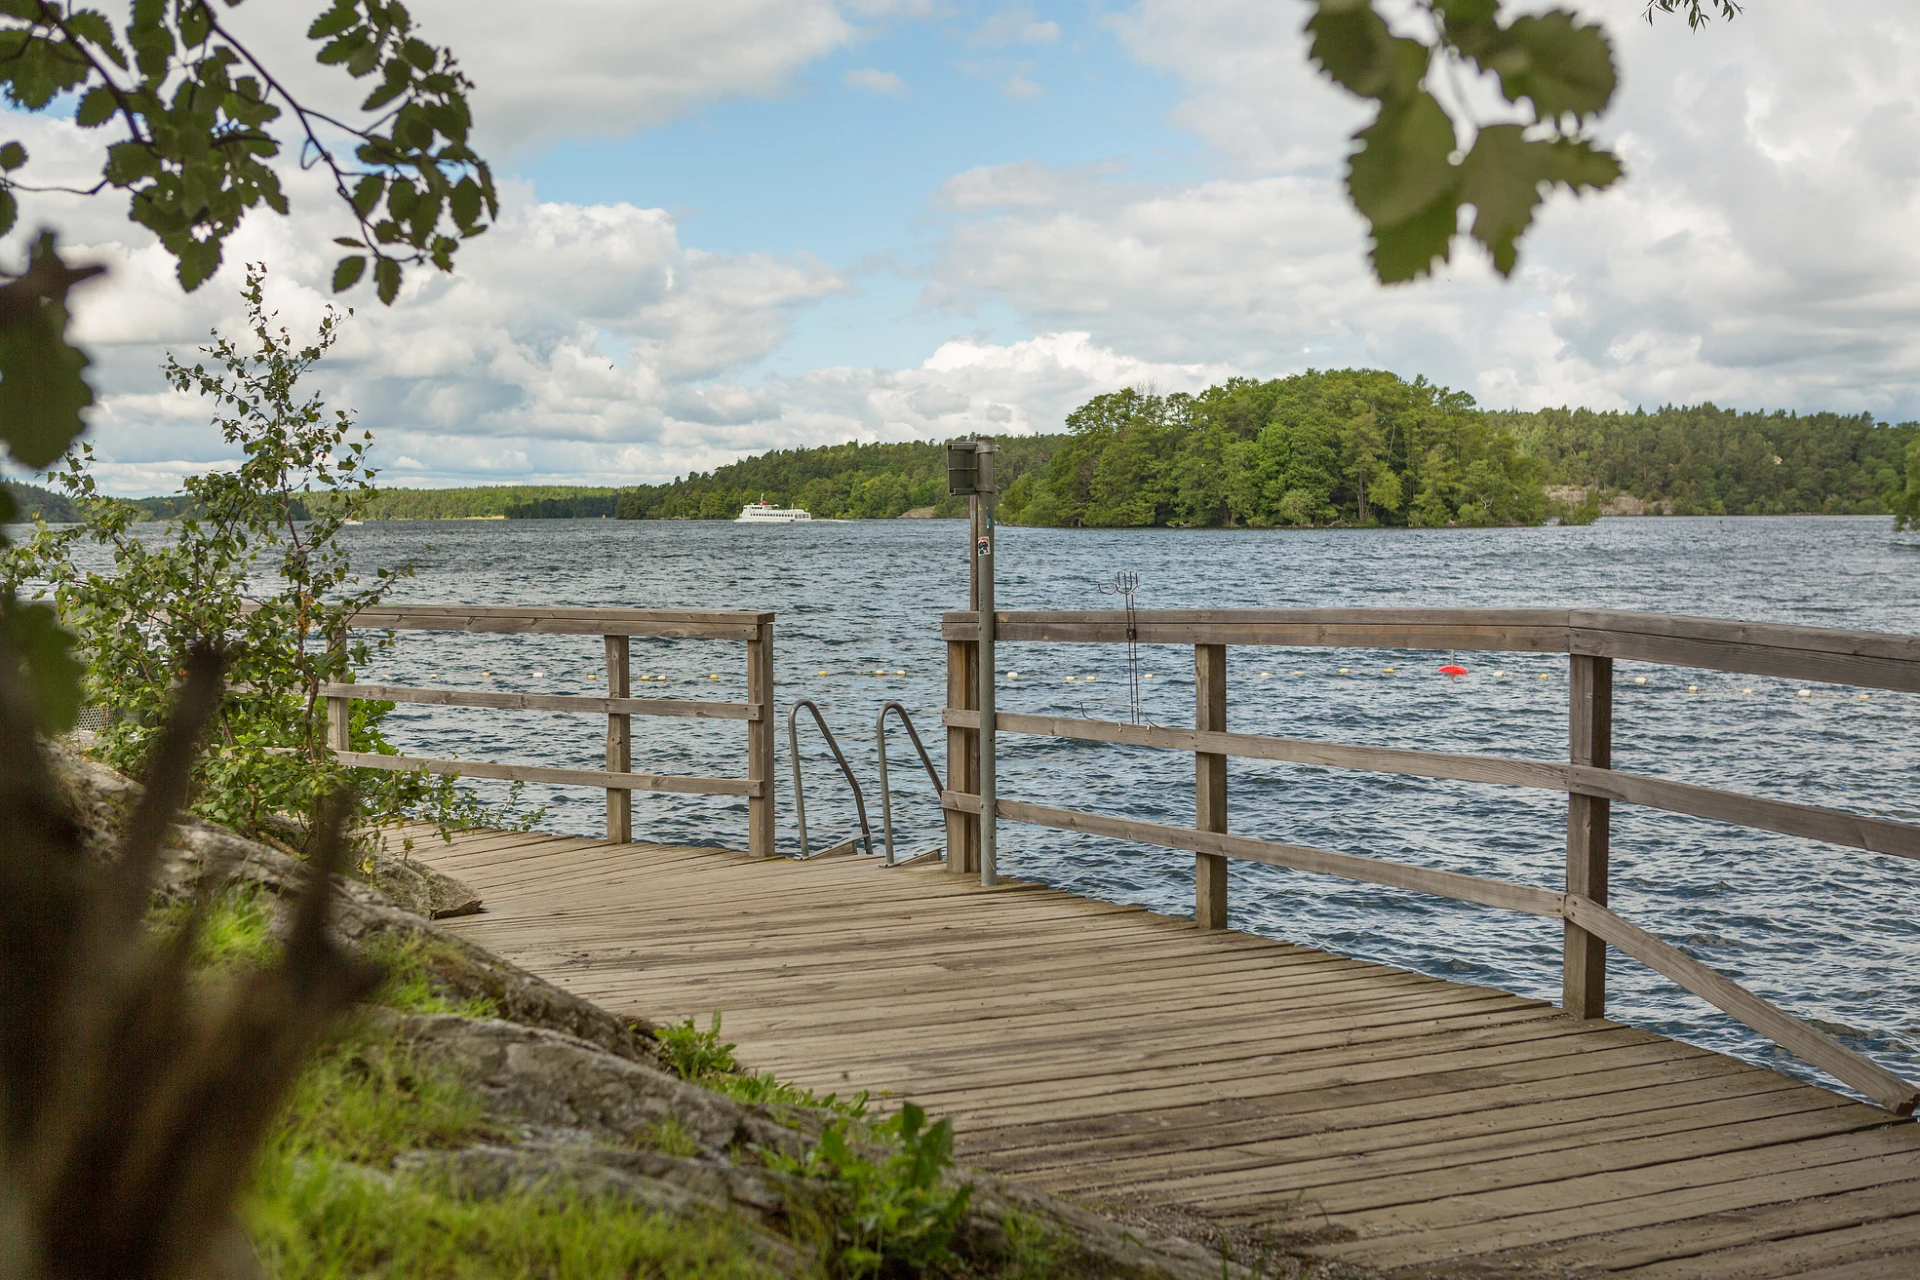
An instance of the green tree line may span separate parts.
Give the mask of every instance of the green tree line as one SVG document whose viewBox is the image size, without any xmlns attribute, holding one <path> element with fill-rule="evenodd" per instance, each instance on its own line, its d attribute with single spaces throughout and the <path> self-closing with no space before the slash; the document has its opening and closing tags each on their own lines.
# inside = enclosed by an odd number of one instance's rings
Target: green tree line
<svg viewBox="0 0 1920 1280">
<path fill-rule="evenodd" d="M 1666 503 L 1678 515 L 1875 514 L 1899 509 L 1910 480 L 1920 486 L 1920 424 L 1879 424 L 1868 414 L 1738 412 L 1708 404 L 1626 413 L 1564 408 L 1489 416 L 1512 433 L 1522 449 L 1545 463 L 1550 482 L 1632 495 L 1650 503 Z"/>
<path fill-rule="evenodd" d="M 944 443 L 849 444 L 770 452 L 667 483 L 623 491 L 614 513 L 621 519 L 734 519 L 746 504 L 764 499 L 774 506 L 798 506 L 823 519 L 895 518 L 911 510 L 928 509 L 940 516 L 964 515 L 966 501 L 948 496 Z M 1046 463 L 1059 436 L 1006 437 L 1000 441 L 999 480 L 1004 487 Z"/>
</svg>

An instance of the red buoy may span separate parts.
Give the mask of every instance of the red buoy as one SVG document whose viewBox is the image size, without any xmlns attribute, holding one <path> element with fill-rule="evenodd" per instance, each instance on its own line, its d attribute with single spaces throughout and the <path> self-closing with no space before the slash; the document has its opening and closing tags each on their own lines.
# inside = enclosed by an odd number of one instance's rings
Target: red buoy
<svg viewBox="0 0 1920 1280">
<path fill-rule="evenodd" d="M 1452 663 L 1439 667 L 1439 673 L 1455 678 L 1468 674 L 1468 668 Z"/>
</svg>

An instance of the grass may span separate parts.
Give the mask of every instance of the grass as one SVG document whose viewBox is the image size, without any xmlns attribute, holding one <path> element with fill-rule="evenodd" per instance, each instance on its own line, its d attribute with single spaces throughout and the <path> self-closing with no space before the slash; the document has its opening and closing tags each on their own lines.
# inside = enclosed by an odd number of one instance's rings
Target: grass
<svg viewBox="0 0 1920 1280">
<path fill-rule="evenodd" d="M 734 1056 L 735 1044 L 721 1042 L 722 1015 L 716 1010 L 706 1031 L 698 1028 L 693 1018 L 656 1029 L 663 1067 L 680 1077 L 747 1104 L 786 1105 L 830 1110 L 851 1119 L 864 1118 L 870 1095 L 864 1090 L 843 1101 L 836 1092 L 823 1095 L 779 1079 L 771 1072 L 752 1074 L 742 1071 Z"/>
<path fill-rule="evenodd" d="M 725 1220 L 687 1221 L 642 1211 L 612 1198 L 586 1199 L 530 1190 L 487 1199 L 461 1197 L 428 1177 L 386 1173 L 404 1150 L 453 1148 L 488 1140 L 504 1140 L 460 1081 L 424 1063 L 372 1017 L 352 1019 L 309 1064 L 296 1083 L 260 1154 L 241 1217 L 268 1276 L 280 1280 L 539 1278 L 543 1280 L 758 1280 L 780 1274 L 759 1259 L 743 1230 Z M 210 979 L 270 964 L 279 956 L 273 895 L 256 887 L 232 890 L 206 907 L 194 961 Z M 428 935 L 395 933 L 369 940 L 362 951 L 385 966 L 389 976 L 373 1002 L 403 1013 L 487 1017 L 499 1012 L 491 1000 L 448 995 L 432 970 L 449 945 Z M 691 1155 L 692 1142 L 672 1119 L 649 1135 L 656 1149 Z M 194 909 L 191 902 L 158 906 L 150 917 L 161 935 L 180 928 Z"/>
<path fill-rule="evenodd" d="M 778 1274 L 756 1259 L 739 1232 L 722 1221 L 686 1222 L 639 1212 L 614 1201 L 523 1194 L 482 1201 L 447 1195 L 422 1180 L 386 1178 L 333 1160 L 294 1160 L 280 1157 L 263 1162 L 245 1219 L 267 1275 L 295 1280 L 377 1277 L 411 1280 L 473 1280 L 540 1276 L 544 1280 L 652 1280 L 758 1280 Z"/>
</svg>

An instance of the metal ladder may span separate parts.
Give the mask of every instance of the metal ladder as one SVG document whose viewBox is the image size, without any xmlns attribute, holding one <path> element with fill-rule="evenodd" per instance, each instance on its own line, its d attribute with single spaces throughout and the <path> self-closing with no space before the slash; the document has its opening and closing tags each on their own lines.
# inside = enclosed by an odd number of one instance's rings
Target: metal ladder
<svg viewBox="0 0 1920 1280">
<path fill-rule="evenodd" d="M 895 712 L 904 726 L 933 785 L 937 802 L 945 789 L 938 773 L 903 704 L 897 701 L 888 701 L 882 705 L 876 721 L 876 737 L 878 753 L 879 781 L 883 812 L 883 829 L 885 845 L 885 866 L 896 866 L 888 775 L 885 726 L 888 712 Z M 942 850 L 937 847 L 927 854 L 918 855 L 909 861 L 940 854 Z"/>
<path fill-rule="evenodd" d="M 794 781 L 795 805 L 802 860 L 822 856 L 853 847 L 857 843 L 851 839 L 822 851 L 818 856 L 810 852 L 808 839 L 802 773 L 797 738 L 797 714 L 803 707 L 810 712 L 852 790 L 868 855 L 874 855 L 874 845 L 864 803 L 863 793 L 835 738 L 816 703 L 811 698 L 800 698 L 791 705 L 789 716 L 789 745 Z M 884 790 L 884 762 L 882 773 Z"/>
</svg>

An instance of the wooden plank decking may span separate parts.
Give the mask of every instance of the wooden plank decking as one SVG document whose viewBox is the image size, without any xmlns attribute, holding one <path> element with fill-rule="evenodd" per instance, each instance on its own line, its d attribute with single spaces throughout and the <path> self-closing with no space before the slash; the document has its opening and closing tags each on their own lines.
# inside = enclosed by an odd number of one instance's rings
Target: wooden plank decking
<svg viewBox="0 0 1920 1280">
<path fill-rule="evenodd" d="M 984 890 L 930 867 L 881 868 L 874 859 L 764 860 L 714 850 L 524 834 L 473 833 L 449 846 L 423 839 L 417 854 L 480 890 L 487 913 L 447 923 L 485 946 L 612 1010 L 666 1020 L 720 1010 L 745 1062 L 821 1091 L 876 1090 L 954 1117 L 962 1160 L 1085 1202 L 1308 1239 L 1309 1251 L 1408 1276 L 1616 1275 L 1641 1280 L 1920 1278 L 1920 1125 L 1766 1070 L 1609 1021 L 1575 1022 L 1544 1003 L 1082 898 L 1025 884 Z"/>
</svg>

